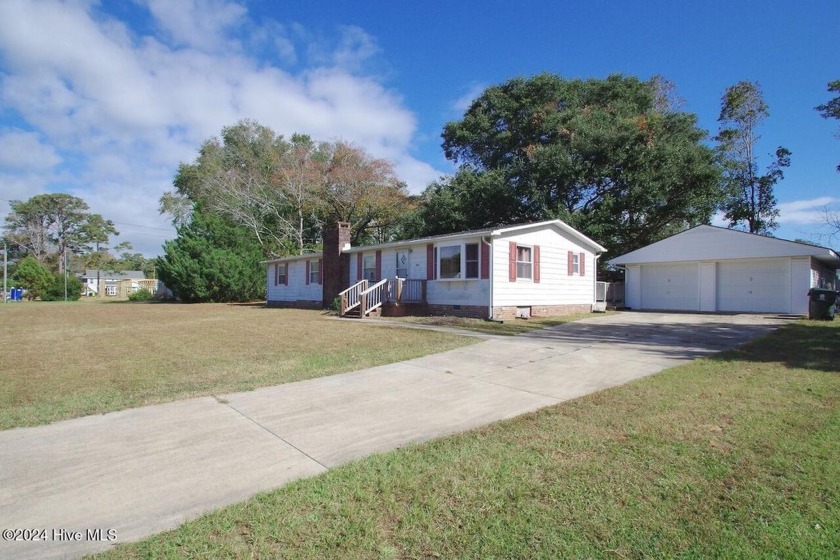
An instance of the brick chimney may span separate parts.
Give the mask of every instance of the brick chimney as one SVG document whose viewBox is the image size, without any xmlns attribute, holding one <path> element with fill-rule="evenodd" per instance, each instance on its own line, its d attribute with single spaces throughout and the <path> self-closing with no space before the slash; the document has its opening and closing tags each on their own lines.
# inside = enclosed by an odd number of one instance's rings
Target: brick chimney
<svg viewBox="0 0 840 560">
<path fill-rule="evenodd" d="M 322 268 L 323 302 L 324 307 L 330 307 L 339 293 L 348 287 L 349 269 L 349 255 L 343 254 L 342 250 L 351 243 L 351 228 L 349 223 L 343 222 L 338 222 L 331 226 L 325 226 L 322 233 L 323 239 Z"/>
</svg>

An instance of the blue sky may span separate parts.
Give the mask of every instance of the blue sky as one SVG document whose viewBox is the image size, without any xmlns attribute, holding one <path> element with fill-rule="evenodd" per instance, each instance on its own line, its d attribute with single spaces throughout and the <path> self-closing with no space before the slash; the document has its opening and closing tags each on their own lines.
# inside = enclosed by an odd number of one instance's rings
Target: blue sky
<svg viewBox="0 0 840 560">
<path fill-rule="evenodd" d="M 761 130 L 760 154 L 769 154 L 780 144 L 793 152 L 791 167 L 776 190 L 782 214 L 776 236 L 819 240 L 822 209 L 840 210 L 840 155 L 839 122 L 822 120 L 813 108 L 829 99 L 826 83 L 840 77 L 840 3 L 823 1 L 587 2 L 451 2 L 435 1 L 307 2 L 195 0 L 53 1 L 2 0 L 0 12 L 0 216 L 8 210 L 8 201 L 46 192 L 69 192 L 87 200 L 94 210 L 116 221 L 124 239 L 147 255 L 159 254 L 162 241 L 174 235 L 165 218 L 158 215 L 157 200 L 170 186 L 179 162 L 192 161 L 201 143 L 242 118 L 253 118 L 281 133 L 303 132 L 322 140 L 343 138 L 393 162 L 398 174 L 416 192 L 452 168 L 439 147 L 443 124 L 459 118 L 469 103 L 484 87 L 545 71 L 569 78 L 602 78 L 614 72 L 646 78 L 659 73 L 675 83 L 686 110 L 698 114 L 700 126 L 715 135 L 722 91 L 740 80 L 759 81 L 772 114 Z"/>
</svg>

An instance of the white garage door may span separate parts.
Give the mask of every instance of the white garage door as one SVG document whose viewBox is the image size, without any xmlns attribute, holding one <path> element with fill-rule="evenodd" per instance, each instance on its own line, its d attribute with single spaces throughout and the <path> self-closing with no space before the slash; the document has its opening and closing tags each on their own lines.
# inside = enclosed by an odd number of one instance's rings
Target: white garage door
<svg viewBox="0 0 840 560">
<path fill-rule="evenodd" d="M 718 311 L 772 313 L 790 313 L 790 261 L 786 259 L 761 259 L 734 263 L 719 262 L 717 276 L 717 307 Z"/>
<path fill-rule="evenodd" d="M 677 310 L 699 311 L 698 264 L 690 264 L 645 265 L 641 266 L 641 309 Z"/>
</svg>

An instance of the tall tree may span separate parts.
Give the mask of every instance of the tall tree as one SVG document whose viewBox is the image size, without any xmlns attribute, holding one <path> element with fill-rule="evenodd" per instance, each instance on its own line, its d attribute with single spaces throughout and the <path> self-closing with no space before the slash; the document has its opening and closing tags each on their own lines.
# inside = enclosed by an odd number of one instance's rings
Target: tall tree
<svg viewBox="0 0 840 560">
<path fill-rule="evenodd" d="M 362 149 L 344 141 L 339 141 L 332 143 L 322 143 L 314 157 L 320 168 L 320 178 L 313 191 L 315 213 L 321 223 L 350 222 L 353 244 L 359 244 L 375 230 L 381 231 L 395 224 L 401 213 L 409 209 L 411 204 L 406 185 L 397 179 L 392 166 L 388 161 L 372 157 Z"/>
<path fill-rule="evenodd" d="M 178 227 L 176 239 L 164 243 L 164 255 L 157 260 L 157 269 L 160 278 L 177 297 L 186 302 L 212 302 L 247 301 L 263 297 L 265 293 L 265 274 L 259 263 L 264 256 L 252 230 L 232 223 L 228 218 L 204 211 L 201 207 L 197 205 L 188 223 Z"/>
<path fill-rule="evenodd" d="M 53 246 L 57 248 L 58 258 L 58 272 L 63 273 L 68 251 L 79 252 L 83 246 L 85 239 L 81 229 L 90 217 L 88 204 L 82 199 L 66 194 L 39 194 L 25 201 L 11 201 L 11 212 L 6 218 L 6 226 L 7 236 L 15 243 L 26 248 L 28 253 L 41 262 L 45 262 Z"/>
<path fill-rule="evenodd" d="M 780 146 L 776 150 L 774 157 L 764 174 L 759 174 L 758 169 L 757 145 L 760 138 L 758 132 L 762 123 L 770 114 L 758 82 L 743 81 L 728 88 L 722 98 L 722 106 L 719 118 L 721 128 L 717 137 L 727 191 L 727 198 L 722 208 L 731 228 L 745 223 L 750 233 L 769 234 L 777 225 L 775 219 L 778 215 L 774 190 L 775 184 L 783 178 L 783 168 L 790 165 L 790 151 Z"/>
<path fill-rule="evenodd" d="M 270 129 L 253 121 L 245 120 L 222 130 L 221 138 L 211 138 L 201 146 L 198 158 L 193 163 L 180 165 L 174 181 L 175 192 L 165 193 L 161 200 L 161 210 L 171 215 L 174 223 L 184 223 L 194 203 L 201 204 L 205 212 L 215 212 L 251 230 L 267 254 L 271 255 L 288 251 L 288 241 L 295 237 L 296 226 L 289 218 L 291 207 L 290 202 L 272 179 L 280 166 L 281 157 L 287 146 L 285 140 Z"/>
<path fill-rule="evenodd" d="M 368 234 L 368 230 L 390 223 L 409 200 L 404 186 L 397 181 L 388 162 L 373 158 L 360 149 L 342 141 L 316 143 L 306 135 L 295 134 L 288 141 L 267 127 L 252 121 L 242 121 L 233 126 L 224 128 L 220 138 L 213 138 L 204 143 L 195 162 L 181 165 L 174 181 L 174 190 L 161 197 L 161 211 L 172 216 L 174 224 L 184 223 L 193 203 L 200 203 L 205 211 L 219 214 L 252 231 L 267 256 L 301 253 L 319 243 L 321 223 L 342 219 L 354 224 L 354 243 Z"/>
<path fill-rule="evenodd" d="M 87 251 L 86 265 L 94 267 L 97 272 L 97 297 L 102 297 L 101 290 L 101 271 L 104 265 L 114 261 L 113 256 L 109 253 L 107 245 L 111 237 L 119 234 L 112 220 L 107 220 L 98 214 L 92 214 L 80 228 L 81 239 L 84 244 L 83 249 Z"/>
<path fill-rule="evenodd" d="M 827 119 L 831 118 L 840 120 L 840 80 L 835 80 L 828 83 L 828 92 L 839 94 L 826 103 L 816 107 L 816 110 L 820 113 L 822 117 Z M 836 137 L 840 138 L 840 132 L 838 132 Z M 840 165 L 838 165 L 837 169 L 840 173 Z"/>
<path fill-rule="evenodd" d="M 460 166 L 456 175 L 431 185 L 424 195 L 422 214 L 430 232 L 554 218 L 564 219 L 607 246 L 611 253 L 627 252 L 687 227 L 708 221 L 720 199 L 719 174 L 712 151 L 702 144 L 706 133 L 698 128 L 694 114 L 680 112 L 671 84 L 658 77 L 648 82 L 615 74 L 604 80 L 568 80 L 548 73 L 529 78 L 518 78 L 488 89 L 472 103 L 461 121 L 447 123 L 442 134 L 445 156 Z"/>
</svg>

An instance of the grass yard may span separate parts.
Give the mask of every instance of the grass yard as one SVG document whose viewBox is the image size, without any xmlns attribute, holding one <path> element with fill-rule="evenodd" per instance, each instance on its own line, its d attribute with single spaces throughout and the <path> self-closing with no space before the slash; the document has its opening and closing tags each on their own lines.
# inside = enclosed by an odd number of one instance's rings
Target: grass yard
<svg viewBox="0 0 840 560">
<path fill-rule="evenodd" d="M 204 395 L 211 395 L 313 378 L 408 359 L 477 342 L 471 338 L 413 329 L 370 329 L 364 325 L 340 321 L 316 311 L 265 308 L 260 305 L 190 305 L 81 302 L 67 303 L 0 303 L 0 429 L 41 424 L 69 418 Z"/>
<path fill-rule="evenodd" d="M 628 384 L 464 434 L 367 458 L 207 515 L 170 532 L 113 549 L 101 558 L 663 558 L 840 558 L 840 321 L 832 324 L 809 322 L 794 323 L 751 345 Z"/>
<path fill-rule="evenodd" d="M 504 335 L 511 336 L 521 334 L 548 327 L 555 326 L 595 316 L 591 313 L 579 313 L 560 316 L 541 318 L 532 318 L 527 320 L 519 319 L 497 322 L 482 319 L 447 316 L 434 316 L 420 317 L 410 316 L 379 319 L 388 321 L 401 322 L 412 324 L 449 327 L 468 330 L 485 334 Z"/>
</svg>

